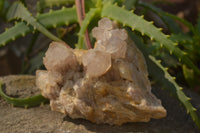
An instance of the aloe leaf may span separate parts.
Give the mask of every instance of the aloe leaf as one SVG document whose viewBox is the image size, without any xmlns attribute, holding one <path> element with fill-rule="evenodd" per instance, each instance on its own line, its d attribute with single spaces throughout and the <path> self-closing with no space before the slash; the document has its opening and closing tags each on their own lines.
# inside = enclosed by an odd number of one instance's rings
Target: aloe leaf
<svg viewBox="0 0 200 133">
<path fill-rule="evenodd" d="M 136 30 L 142 33 L 142 35 L 145 34 L 151 38 L 151 40 L 153 39 L 160 43 L 161 48 L 163 46 L 167 48 L 170 52 L 172 54 L 176 55 L 178 58 L 180 60 L 188 66 L 192 68 L 196 73 L 200 74 L 200 71 L 186 55 L 184 52 L 174 45 L 176 45 L 176 44 L 168 38 L 168 36 L 162 33 L 160 29 L 156 28 L 152 23 L 147 21 L 141 17 L 134 14 L 133 13 L 126 10 L 115 5 L 107 4 L 103 7 L 102 12 L 102 17 L 107 17 L 117 21 L 121 23 L 125 26 L 132 28 L 132 30 Z"/>
<path fill-rule="evenodd" d="M 2 84 L 0 82 L 0 96 L 4 99 L 9 103 L 14 106 L 20 107 L 24 107 L 26 108 L 31 107 L 38 106 L 44 103 L 48 102 L 48 99 L 44 98 L 42 95 L 32 96 L 34 97 L 22 98 L 13 98 L 8 96 L 3 92 L 2 88 Z"/>
<path fill-rule="evenodd" d="M 89 24 L 94 17 L 98 14 L 100 14 L 100 9 L 98 8 L 91 8 L 89 12 L 86 14 L 85 18 L 82 22 L 81 28 L 78 34 L 79 35 L 78 44 L 76 48 L 81 49 L 83 49 L 83 43 L 86 30 Z"/>
<path fill-rule="evenodd" d="M 36 20 L 29 12 L 24 6 L 23 4 L 19 2 L 15 2 L 15 3 L 11 5 L 10 9 L 8 11 L 7 15 L 7 19 L 10 20 L 19 18 L 23 20 L 24 21 L 26 21 L 28 25 L 32 25 L 34 29 L 36 29 L 45 35 L 49 38 L 55 41 L 61 41 L 62 43 L 62 40 L 57 37 L 50 32 L 40 23 L 36 21 Z"/>
<path fill-rule="evenodd" d="M 123 0 L 103 0 L 103 3 L 109 3 L 107 2 L 114 4 L 115 3 L 119 5 L 121 5 L 123 2 Z"/>
<path fill-rule="evenodd" d="M 122 4 L 124 4 L 126 9 L 129 10 L 135 9 L 138 2 L 138 0 L 124 0 L 124 3 Z"/>
<path fill-rule="evenodd" d="M 31 59 L 30 60 L 29 64 L 30 62 L 30 66 L 28 70 L 28 74 L 29 72 L 30 74 L 35 72 L 37 69 L 41 69 L 41 68 L 43 65 L 43 58 L 45 55 L 45 53 L 44 52 L 40 52 L 40 53 L 36 55 L 36 56 Z"/>
<path fill-rule="evenodd" d="M 161 18 L 163 22 L 167 25 L 169 29 L 172 33 L 177 34 L 182 33 L 182 30 L 181 29 L 175 21 L 170 17 L 165 15 L 163 10 L 162 10 L 159 8 L 158 8 L 151 4 L 145 3 L 140 1 L 139 3 L 138 1 L 138 5 L 150 10 Z"/>
<path fill-rule="evenodd" d="M 193 41 L 193 40 L 189 35 L 185 34 L 172 34 L 170 37 L 171 40 L 175 42 L 180 43 L 181 42 L 182 43 L 186 43 L 187 42 L 192 43 Z"/>
<path fill-rule="evenodd" d="M 174 33 L 181 33 L 181 29 L 179 28 L 178 27 L 175 21 L 173 20 L 176 20 L 182 23 L 188 27 L 193 33 L 195 35 L 197 34 L 196 30 L 195 30 L 193 25 L 191 23 L 184 19 L 180 18 L 175 15 L 165 12 L 158 8 L 152 5 L 147 3 L 139 2 L 139 5 L 149 9 L 158 15 L 169 27 L 173 32 Z"/>
<path fill-rule="evenodd" d="M 75 2 L 75 0 L 39 0 L 37 3 L 37 11 L 40 12 L 44 10 L 44 9 L 48 7 L 52 8 L 54 6 L 71 5 L 73 5 Z"/>
<path fill-rule="evenodd" d="M 76 23 L 77 21 L 76 11 L 75 7 L 71 8 L 64 8 L 60 10 L 54 11 L 52 11 L 48 13 L 41 14 L 37 16 L 36 17 L 36 18 L 38 21 L 40 23 L 46 27 L 46 28 L 50 28 L 55 27 L 62 25 L 67 25 L 72 23 Z M 12 27 L 8 29 L 0 35 L 0 47 L 3 46 L 10 41 L 14 40 L 19 37 L 24 36 L 28 33 L 34 31 L 33 27 L 29 25 L 29 26 L 24 22 L 20 22 L 18 23 L 17 23 Z"/>
<path fill-rule="evenodd" d="M 77 21 L 76 9 L 75 7 L 69 8 L 67 8 L 63 7 L 62 9 L 55 11 L 51 11 L 48 13 L 41 14 L 37 16 L 36 17 L 36 18 L 38 21 L 39 22 L 47 28 L 55 27 L 63 25 L 68 25 L 72 23 L 76 23 Z"/>
<path fill-rule="evenodd" d="M 196 108 L 194 108 L 190 102 L 190 98 L 186 96 L 182 90 L 184 88 L 182 88 L 176 83 L 174 79 L 167 71 L 153 56 L 149 56 L 150 61 L 146 61 L 149 62 L 151 61 L 151 65 L 150 63 L 146 63 L 149 65 L 147 66 L 151 66 L 150 74 L 155 78 L 161 82 L 162 82 L 162 85 L 163 84 L 165 88 L 173 87 L 173 88 L 176 92 L 176 94 L 178 98 L 184 106 L 186 109 L 188 114 L 189 112 L 193 120 L 200 129 L 200 120 L 196 112 Z M 164 81 L 166 83 L 163 83 Z M 159 72 L 158 70 L 159 68 Z M 155 64 L 152 64 L 153 63 Z M 160 76 L 157 76 L 158 75 Z"/>
<path fill-rule="evenodd" d="M 95 8 L 99 6 L 101 6 L 101 2 L 100 1 L 102 0 L 85 0 L 85 12 L 87 13 L 91 8 Z M 96 3 L 100 2 L 99 5 Z"/>
<path fill-rule="evenodd" d="M 185 79 L 190 87 L 194 88 L 196 84 L 197 86 L 198 83 L 198 79 L 195 74 L 193 70 L 192 69 L 188 69 L 187 66 L 183 65 L 182 68 Z"/>
<path fill-rule="evenodd" d="M 190 102 L 190 98 L 186 96 L 182 90 L 182 88 L 177 84 L 172 76 L 168 73 L 166 68 L 163 67 L 160 63 L 160 61 L 157 61 L 153 56 L 149 55 L 148 50 L 144 44 L 141 41 L 138 37 L 129 31 L 129 34 L 134 41 L 137 46 L 142 52 L 143 53 L 146 60 L 146 62 L 148 67 L 148 71 L 149 73 L 153 78 L 154 79 L 161 83 L 164 87 L 166 89 L 173 95 L 177 97 L 182 104 L 183 104 L 187 111 L 187 113 L 189 113 L 193 120 L 200 129 L 200 120 L 196 112 L 196 110 L 192 105 Z"/>
<path fill-rule="evenodd" d="M 2 17 L 5 21 L 6 19 L 6 15 L 5 15 L 10 5 L 7 0 L 0 0 L 0 17 Z"/>
<path fill-rule="evenodd" d="M 161 14 L 163 14 L 172 18 L 175 20 L 177 20 L 187 26 L 193 33 L 195 36 L 197 33 L 197 32 L 194 28 L 194 27 L 191 23 L 184 19 L 178 17 L 174 15 L 169 13 L 164 12 Z"/>
<path fill-rule="evenodd" d="M 26 36 L 24 35 L 31 31 L 31 27 L 29 27 L 24 23 L 26 22 L 22 22 L 15 24 L 12 28 L 8 29 L 7 29 L 1 34 L 0 35 L 0 47 L 5 45 L 7 43 L 12 40 L 14 40 L 19 37 L 24 36 Z"/>
<path fill-rule="evenodd" d="M 4 7 L 5 0 L 0 0 L 0 14 L 2 14 Z"/>
<path fill-rule="evenodd" d="M 199 12 L 197 23 L 196 28 L 199 34 L 200 34 L 200 14 Z"/>
</svg>

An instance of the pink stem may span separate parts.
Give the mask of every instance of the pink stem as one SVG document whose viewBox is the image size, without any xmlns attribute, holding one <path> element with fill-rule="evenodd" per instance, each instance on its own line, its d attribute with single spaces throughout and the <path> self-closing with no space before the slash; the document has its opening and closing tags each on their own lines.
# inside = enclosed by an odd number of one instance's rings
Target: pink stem
<svg viewBox="0 0 200 133">
<path fill-rule="evenodd" d="M 76 8 L 79 22 L 80 26 L 81 26 L 83 19 L 84 21 L 85 15 L 85 5 L 84 0 L 75 0 Z M 86 30 L 85 35 L 85 39 L 84 39 L 87 46 L 87 49 L 91 49 L 92 47 L 91 42 L 89 36 L 88 30 Z"/>
</svg>

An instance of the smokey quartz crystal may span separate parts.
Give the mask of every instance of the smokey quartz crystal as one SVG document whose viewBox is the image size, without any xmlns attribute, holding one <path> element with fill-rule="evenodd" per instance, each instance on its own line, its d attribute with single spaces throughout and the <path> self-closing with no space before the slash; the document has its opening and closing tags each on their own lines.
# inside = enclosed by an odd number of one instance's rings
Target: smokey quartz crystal
<svg viewBox="0 0 200 133">
<path fill-rule="evenodd" d="M 36 84 L 39 89 L 41 89 L 42 95 L 50 100 L 50 105 L 52 110 L 61 112 L 73 118 L 81 118 L 89 120 L 95 123 L 107 123 L 111 125 L 120 125 L 127 122 L 148 122 L 151 118 L 158 119 L 162 118 L 166 116 L 166 111 L 162 105 L 160 100 L 156 98 L 154 94 L 151 93 L 151 86 L 148 77 L 147 67 L 143 55 L 128 36 L 126 30 L 118 28 L 116 23 L 113 22 L 107 18 L 103 18 L 98 23 L 98 27 L 95 27 L 91 32 L 96 39 L 95 48 L 88 50 L 81 50 L 68 48 L 58 42 L 52 42 L 49 47 L 43 60 L 45 66 L 47 70 L 38 70 L 36 73 Z"/>
</svg>

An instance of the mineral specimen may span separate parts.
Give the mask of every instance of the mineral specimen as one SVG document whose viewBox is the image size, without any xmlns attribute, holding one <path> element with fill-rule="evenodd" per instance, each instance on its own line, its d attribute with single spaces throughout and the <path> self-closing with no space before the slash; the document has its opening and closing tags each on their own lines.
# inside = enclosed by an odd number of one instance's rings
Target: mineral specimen
<svg viewBox="0 0 200 133">
<path fill-rule="evenodd" d="M 93 29 L 92 32 L 97 41 L 94 48 L 89 50 L 70 49 L 57 42 L 52 42 L 44 58 L 44 64 L 48 70 L 38 70 L 36 73 L 36 85 L 42 90 L 42 95 L 50 100 L 50 105 L 52 110 L 61 112 L 66 114 L 72 118 L 83 118 L 99 124 L 100 123 L 104 123 L 120 125 L 127 122 L 147 122 L 152 118 L 158 119 L 166 116 L 166 110 L 162 107 L 161 102 L 151 92 L 151 86 L 148 77 L 147 67 L 144 58 L 142 54 L 128 36 L 126 30 L 117 28 L 117 25 L 107 18 L 104 18 L 99 21 L 98 26 Z"/>
</svg>

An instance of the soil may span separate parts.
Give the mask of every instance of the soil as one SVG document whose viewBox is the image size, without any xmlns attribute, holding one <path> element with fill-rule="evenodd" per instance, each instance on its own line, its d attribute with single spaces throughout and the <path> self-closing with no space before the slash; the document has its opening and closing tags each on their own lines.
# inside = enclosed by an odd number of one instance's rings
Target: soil
<svg viewBox="0 0 200 133">
<path fill-rule="evenodd" d="M 7 103 L 0 97 L 0 133 L 79 133 L 77 132 L 84 133 L 137 133 L 135 132 L 149 133 L 196 133 L 200 132 L 197 127 L 186 112 L 184 107 L 180 106 L 178 101 L 174 97 L 170 97 L 168 92 L 167 92 L 156 85 L 152 87 L 155 95 L 162 100 L 162 104 L 167 110 L 168 114 L 166 118 L 157 120 L 154 119 L 147 123 L 128 123 L 121 126 L 111 126 L 106 124 L 102 124 L 98 125 L 86 120 L 80 119 L 72 119 L 65 115 L 58 112 L 51 111 L 49 104 L 43 105 L 43 106 L 26 109 L 17 107 L 13 107 Z M 15 97 L 25 97 L 35 95 L 41 92 L 35 87 L 35 76 L 25 75 L 10 76 L 0 77 L 0 82 L 3 81 L 4 85 L 3 89 L 7 92 L 6 93 Z M 198 109 L 198 114 L 200 114 L 200 96 L 190 91 L 187 91 L 186 94 L 192 98 L 192 102 L 194 106 Z"/>
</svg>

